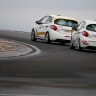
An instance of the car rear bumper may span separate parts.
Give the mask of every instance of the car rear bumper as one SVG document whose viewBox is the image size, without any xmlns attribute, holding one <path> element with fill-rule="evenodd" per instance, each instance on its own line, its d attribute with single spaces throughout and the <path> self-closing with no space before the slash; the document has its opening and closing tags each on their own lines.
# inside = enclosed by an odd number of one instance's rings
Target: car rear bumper
<svg viewBox="0 0 96 96">
<path fill-rule="evenodd" d="M 50 35 L 50 39 L 54 41 L 64 41 L 68 42 L 66 41 L 70 42 L 71 38 L 71 33 L 69 34 L 64 34 L 57 32 L 53 30 L 51 30 Z"/>
<path fill-rule="evenodd" d="M 87 46 L 86 49 L 89 49 L 96 50 L 96 45 L 95 47 L 93 46 Z"/>
<path fill-rule="evenodd" d="M 85 40 L 82 40 L 81 43 L 81 47 L 88 49 L 92 49 L 96 50 L 96 41 L 86 41 L 85 43 Z M 82 41 L 83 41 L 83 42 L 82 43 Z"/>
</svg>

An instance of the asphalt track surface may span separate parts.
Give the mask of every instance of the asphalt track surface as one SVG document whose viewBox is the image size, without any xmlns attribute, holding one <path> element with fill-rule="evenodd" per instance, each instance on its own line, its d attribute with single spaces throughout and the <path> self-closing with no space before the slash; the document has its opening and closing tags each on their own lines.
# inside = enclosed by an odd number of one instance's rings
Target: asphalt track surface
<svg viewBox="0 0 96 96">
<path fill-rule="evenodd" d="M 41 50 L 41 53 L 38 54 L 33 56 L 29 56 L 14 58 L 12 58 L 4 60 L 0 60 L 0 77 L 10 77 L 35 78 L 39 79 L 43 78 L 47 78 L 49 79 L 53 78 L 58 79 L 62 79 L 62 80 L 67 78 L 68 79 L 73 78 L 74 82 L 83 82 L 79 80 L 86 79 L 83 83 L 86 82 L 96 85 L 96 51 L 86 50 L 82 52 L 80 52 L 76 50 L 72 50 L 69 48 L 69 44 L 61 45 L 58 43 L 47 44 L 43 41 L 37 41 L 35 42 L 30 40 L 30 32 L 26 32 L 8 31 L 0 31 L 0 37 L 2 37 L 10 39 L 15 40 L 29 44 L 35 46 Z M 77 80 L 79 81 L 76 81 Z"/>
</svg>

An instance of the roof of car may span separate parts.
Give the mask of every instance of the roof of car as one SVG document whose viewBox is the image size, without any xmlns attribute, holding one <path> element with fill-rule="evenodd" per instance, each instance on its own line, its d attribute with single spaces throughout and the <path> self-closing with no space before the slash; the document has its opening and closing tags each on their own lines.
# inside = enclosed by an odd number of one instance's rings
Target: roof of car
<svg viewBox="0 0 96 96">
<path fill-rule="evenodd" d="M 54 18 L 61 18 L 73 20 L 78 21 L 76 19 L 64 16 L 60 15 L 49 15 L 52 16 Z"/>
<path fill-rule="evenodd" d="M 96 24 L 96 21 L 94 20 L 83 20 L 88 24 L 86 25 L 91 24 Z"/>
</svg>

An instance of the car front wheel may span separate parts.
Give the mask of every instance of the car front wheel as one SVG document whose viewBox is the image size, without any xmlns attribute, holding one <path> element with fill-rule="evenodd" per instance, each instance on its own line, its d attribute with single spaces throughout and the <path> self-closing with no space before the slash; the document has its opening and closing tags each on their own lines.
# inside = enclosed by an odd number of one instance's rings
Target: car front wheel
<svg viewBox="0 0 96 96">
<path fill-rule="evenodd" d="M 36 41 L 35 32 L 33 28 L 31 34 L 31 39 L 32 41 Z"/>
<path fill-rule="evenodd" d="M 50 36 L 48 32 L 47 32 L 45 36 L 45 42 L 47 43 L 51 43 Z"/>
</svg>

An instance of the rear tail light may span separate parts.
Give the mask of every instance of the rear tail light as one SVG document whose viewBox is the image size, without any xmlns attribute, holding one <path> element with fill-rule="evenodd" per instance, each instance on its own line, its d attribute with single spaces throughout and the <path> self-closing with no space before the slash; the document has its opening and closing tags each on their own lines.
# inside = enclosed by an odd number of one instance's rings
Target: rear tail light
<svg viewBox="0 0 96 96">
<path fill-rule="evenodd" d="M 56 31 L 57 30 L 57 26 L 53 25 L 51 25 L 51 29 L 55 30 Z"/>
<path fill-rule="evenodd" d="M 89 35 L 88 32 L 84 31 L 83 31 L 82 35 L 86 37 L 90 36 Z"/>
</svg>

